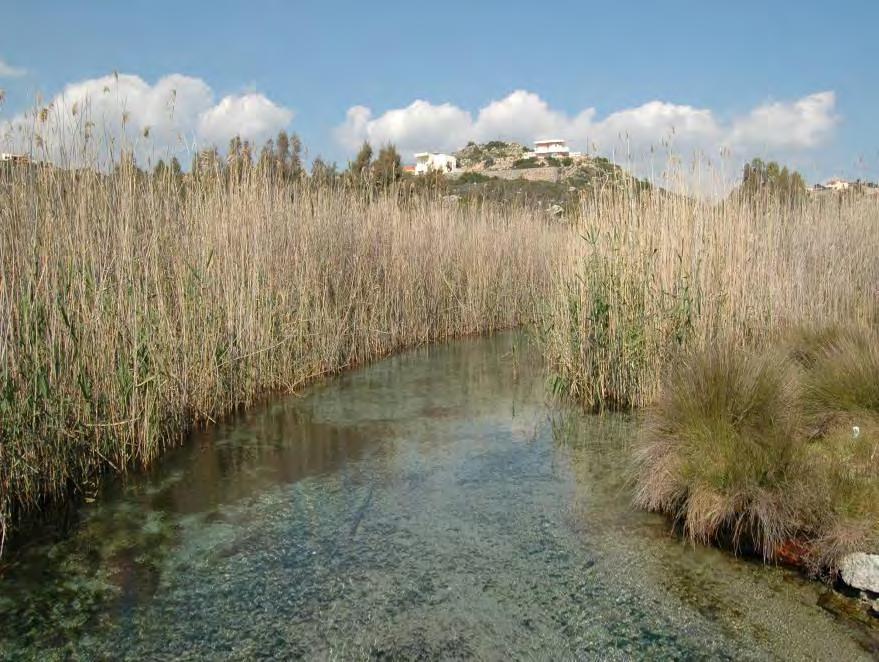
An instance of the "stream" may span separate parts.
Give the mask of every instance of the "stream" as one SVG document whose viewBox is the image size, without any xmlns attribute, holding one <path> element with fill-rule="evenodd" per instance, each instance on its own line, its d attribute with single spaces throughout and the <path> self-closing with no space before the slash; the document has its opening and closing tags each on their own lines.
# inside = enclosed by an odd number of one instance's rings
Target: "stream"
<svg viewBox="0 0 879 662">
<path fill-rule="evenodd" d="M 35 526 L 0 558 L 0 659 L 535 659 L 875 659 L 879 652 L 877 628 L 848 614 L 851 600 L 793 570 L 756 563 L 719 550 L 692 546 L 673 535 L 665 517 L 632 510 L 626 480 L 628 448 L 636 433 L 636 422 L 626 415 L 588 416 L 549 400 L 539 357 L 524 335 L 504 334 L 414 350 L 311 386 L 297 395 L 271 399 L 195 434 L 185 444 L 166 453 L 151 470 L 107 481 L 97 498 Z"/>
</svg>

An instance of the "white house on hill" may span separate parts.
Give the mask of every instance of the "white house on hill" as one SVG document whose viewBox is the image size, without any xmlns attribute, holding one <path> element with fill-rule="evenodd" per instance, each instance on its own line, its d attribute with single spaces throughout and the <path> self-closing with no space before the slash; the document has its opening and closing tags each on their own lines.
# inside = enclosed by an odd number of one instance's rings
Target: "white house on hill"
<svg viewBox="0 0 879 662">
<path fill-rule="evenodd" d="M 561 139 L 546 139 L 544 140 L 538 140 L 534 142 L 535 147 L 534 152 L 536 156 L 547 156 L 562 157 L 571 155 L 571 150 L 567 145 L 565 140 Z"/>
<path fill-rule="evenodd" d="M 22 164 L 26 164 L 30 162 L 29 156 L 25 154 L 11 153 L 7 153 L 3 152 L 5 153 L 0 153 L 0 162 L 15 164 L 15 165 Z"/>
<path fill-rule="evenodd" d="M 439 153 L 422 152 L 415 154 L 415 173 L 420 175 L 425 174 L 431 171 L 438 171 L 446 173 L 457 171 L 457 161 L 455 157 L 447 154 Z"/>
<path fill-rule="evenodd" d="M 848 181 L 838 178 L 833 178 L 823 183 L 823 188 L 838 191 L 844 191 L 850 189 L 850 184 Z"/>
</svg>

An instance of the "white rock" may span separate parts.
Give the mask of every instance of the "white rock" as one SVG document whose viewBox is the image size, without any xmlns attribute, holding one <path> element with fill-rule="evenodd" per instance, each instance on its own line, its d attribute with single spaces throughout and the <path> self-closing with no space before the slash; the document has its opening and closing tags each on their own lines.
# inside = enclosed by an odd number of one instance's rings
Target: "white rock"
<svg viewBox="0 0 879 662">
<path fill-rule="evenodd" d="M 844 582 L 850 586 L 863 590 L 879 593 L 879 554 L 853 553 L 842 558 L 839 569 Z"/>
</svg>

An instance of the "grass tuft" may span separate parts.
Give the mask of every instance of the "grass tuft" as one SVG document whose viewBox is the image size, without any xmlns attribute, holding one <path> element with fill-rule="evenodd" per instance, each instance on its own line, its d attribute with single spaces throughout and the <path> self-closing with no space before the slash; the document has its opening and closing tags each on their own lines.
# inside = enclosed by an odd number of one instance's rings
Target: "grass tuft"
<svg viewBox="0 0 879 662">
<path fill-rule="evenodd" d="M 879 381 L 879 336 L 867 328 L 795 330 L 789 338 L 759 353 L 723 346 L 694 354 L 670 371 L 657 403 L 648 410 L 636 457 L 636 506 L 672 515 L 690 538 L 705 543 L 719 543 L 762 554 L 767 560 L 784 555 L 783 550 L 799 549 L 799 561 L 817 571 L 835 568 L 842 555 L 855 551 L 879 551 L 879 412 L 876 387 Z"/>
<path fill-rule="evenodd" d="M 659 402 L 649 410 L 638 451 L 636 504 L 643 508 L 670 513 L 681 522 L 688 537 L 703 543 L 730 541 L 736 546 L 756 547 L 768 553 L 794 533 L 799 525 L 788 504 L 791 478 L 798 471 L 798 421 L 796 403 L 795 375 L 787 363 L 772 353 L 745 357 L 737 349 L 724 346 L 693 355 L 672 371 Z"/>
</svg>

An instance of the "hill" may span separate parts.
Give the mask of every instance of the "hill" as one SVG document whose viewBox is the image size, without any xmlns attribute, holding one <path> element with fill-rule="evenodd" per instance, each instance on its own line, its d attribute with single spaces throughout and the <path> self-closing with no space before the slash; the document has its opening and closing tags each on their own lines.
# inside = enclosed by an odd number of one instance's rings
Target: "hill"
<svg viewBox="0 0 879 662">
<path fill-rule="evenodd" d="M 637 190 L 650 188 L 650 183 L 638 179 L 606 158 L 578 154 L 562 157 L 538 155 L 531 149 L 516 142 L 492 141 L 482 144 L 471 143 L 454 154 L 461 173 L 449 179 L 449 192 L 461 198 L 503 202 L 522 201 L 542 207 L 566 209 L 578 203 L 582 195 L 604 190 L 633 187 Z"/>
</svg>

